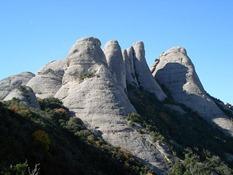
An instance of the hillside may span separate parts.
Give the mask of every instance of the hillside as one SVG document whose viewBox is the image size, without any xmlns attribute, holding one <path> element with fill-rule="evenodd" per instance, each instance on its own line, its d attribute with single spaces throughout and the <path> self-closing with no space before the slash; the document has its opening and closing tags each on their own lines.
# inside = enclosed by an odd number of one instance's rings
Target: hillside
<svg viewBox="0 0 233 175">
<path fill-rule="evenodd" d="M 55 99 L 48 99 L 40 100 L 41 110 L 34 110 L 29 108 L 16 99 L 14 99 L 5 103 L 0 103 L 0 136 L 1 140 L 0 145 L 0 170 L 1 174 L 18 174 L 10 168 L 10 165 L 22 164 L 27 161 L 32 170 L 36 164 L 39 164 L 39 174 L 99 174 L 97 175 L 104 174 L 145 174 L 150 171 L 140 163 L 140 161 L 132 156 L 127 152 L 108 144 L 96 134 L 86 128 L 80 119 L 72 117 L 69 110 L 63 106 L 59 100 Z"/>
<path fill-rule="evenodd" d="M 78 39 L 71 48 L 64 59 L 49 62 L 36 73 L 25 72 L 8 77 L 0 81 L 0 114 L 1 118 L 0 129 L 1 148 L 0 153 L 0 166 L 2 174 L 13 174 L 17 171 L 26 171 L 30 166 L 30 171 L 39 169 L 39 174 L 130 174 L 187 175 L 207 175 L 211 174 L 228 175 L 233 174 L 233 107 L 229 104 L 225 104 L 220 100 L 213 97 L 205 91 L 192 62 L 185 48 L 181 47 L 174 47 L 162 53 L 150 70 L 147 64 L 144 43 L 140 41 L 135 43 L 127 49 L 122 49 L 116 40 L 108 41 L 102 49 L 100 39 L 92 37 Z"/>
</svg>

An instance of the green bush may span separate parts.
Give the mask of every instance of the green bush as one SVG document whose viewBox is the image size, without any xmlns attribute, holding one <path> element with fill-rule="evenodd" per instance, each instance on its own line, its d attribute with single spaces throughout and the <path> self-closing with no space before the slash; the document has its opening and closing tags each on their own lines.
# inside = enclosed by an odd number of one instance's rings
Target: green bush
<svg viewBox="0 0 233 175">
<path fill-rule="evenodd" d="M 36 162 L 40 163 L 40 174 L 46 175 L 55 174 L 61 175 L 65 174 L 70 175 L 80 174 L 85 175 L 104 175 L 108 174 L 117 175 L 137 175 L 146 174 L 148 168 L 132 155 L 123 153 L 123 151 L 108 144 L 99 136 L 102 134 L 94 133 L 86 127 L 80 119 L 72 117 L 70 111 L 63 106 L 61 102 L 51 98 L 41 100 L 42 110 L 33 110 L 21 105 L 19 101 L 15 100 L 8 102 L 0 103 L 0 171 L 6 170 L 12 164 L 17 164 L 17 162 L 22 162 L 22 160 L 28 160 L 29 165 L 35 165 Z M 25 117 L 29 115 L 21 111 L 22 109 L 26 110 L 30 113 L 30 117 Z M 12 105 L 16 110 L 11 110 Z"/>
<path fill-rule="evenodd" d="M 134 123 L 140 123 L 138 124 L 142 123 L 142 120 L 139 114 L 135 113 L 130 113 L 129 115 L 128 113 L 127 120 Z"/>
<path fill-rule="evenodd" d="M 82 74 L 79 78 L 82 80 L 89 78 L 91 78 L 95 76 L 95 72 L 89 72 Z"/>
<path fill-rule="evenodd" d="M 35 131 L 34 131 L 32 135 L 34 141 L 37 142 L 42 145 L 43 148 L 47 151 L 49 150 L 51 143 L 51 138 L 50 140 L 49 135 L 43 130 L 39 129 Z"/>
<path fill-rule="evenodd" d="M 62 103 L 59 99 L 51 97 L 52 98 L 38 99 L 38 101 L 40 106 L 42 110 L 52 110 L 58 108 L 64 107 Z"/>
</svg>

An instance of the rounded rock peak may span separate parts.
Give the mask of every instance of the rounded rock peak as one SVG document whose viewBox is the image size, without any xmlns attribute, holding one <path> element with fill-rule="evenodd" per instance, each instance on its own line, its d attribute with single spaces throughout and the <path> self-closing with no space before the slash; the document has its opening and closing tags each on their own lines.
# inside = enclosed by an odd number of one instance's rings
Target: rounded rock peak
<svg viewBox="0 0 233 175">
<path fill-rule="evenodd" d="M 111 40 L 107 42 L 104 47 L 104 50 L 110 49 L 114 49 L 112 48 L 117 49 L 121 50 L 121 48 L 117 40 Z"/>
<path fill-rule="evenodd" d="M 133 48 L 137 48 L 144 49 L 144 42 L 142 41 L 138 41 L 133 44 Z"/>
<path fill-rule="evenodd" d="M 187 55 L 187 52 L 185 48 L 180 46 L 175 46 L 177 47 L 173 47 L 169 49 L 163 53 L 162 52 L 162 56 L 169 55 L 167 54 L 174 53 L 181 53 L 185 55 Z"/>
<path fill-rule="evenodd" d="M 76 42 L 76 44 L 81 43 L 88 43 L 93 44 L 97 46 L 101 46 L 101 43 L 99 39 L 94 37 L 85 37 L 78 39 Z"/>
<path fill-rule="evenodd" d="M 69 51 L 68 55 L 72 54 L 76 52 L 78 48 L 82 48 L 83 46 L 86 47 L 84 46 L 88 47 L 90 46 L 99 47 L 100 49 L 101 44 L 100 40 L 98 38 L 90 37 L 85 37 L 81 38 L 77 40 L 76 41 L 73 45 Z"/>
<path fill-rule="evenodd" d="M 19 73 L 22 75 L 26 75 L 35 76 L 35 74 L 31 72 L 27 71 Z"/>
<path fill-rule="evenodd" d="M 135 53 L 135 55 L 138 60 L 145 59 L 145 52 L 144 43 L 141 41 L 139 41 L 133 44 L 133 48 Z"/>
<path fill-rule="evenodd" d="M 106 42 L 105 46 L 108 45 L 119 45 L 118 41 L 116 40 L 111 40 L 107 42 Z"/>
</svg>

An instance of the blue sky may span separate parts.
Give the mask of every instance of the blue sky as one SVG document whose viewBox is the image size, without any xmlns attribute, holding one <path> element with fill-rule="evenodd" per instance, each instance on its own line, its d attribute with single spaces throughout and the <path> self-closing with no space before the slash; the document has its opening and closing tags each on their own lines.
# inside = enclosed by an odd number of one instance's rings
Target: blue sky
<svg viewBox="0 0 233 175">
<path fill-rule="evenodd" d="M 30 71 L 35 72 L 42 66 L 51 60 L 64 58 L 68 50 L 76 39 L 85 36 L 94 36 L 99 38 L 103 44 L 110 39 L 117 39 L 123 49 L 128 47 L 134 42 L 140 40 L 144 41 L 146 49 L 146 53 L 148 64 L 151 65 L 156 57 L 163 51 L 173 46 L 182 46 L 186 48 L 190 57 L 195 65 L 197 72 L 205 88 L 210 94 L 227 102 L 233 103 L 233 54 L 230 52 L 233 51 L 233 0 L 141 0 L 119 0 L 115 1 L 99 0 L 14 0 L 4 0 L 0 4 L 0 79 L 10 75 L 25 71 Z"/>
</svg>

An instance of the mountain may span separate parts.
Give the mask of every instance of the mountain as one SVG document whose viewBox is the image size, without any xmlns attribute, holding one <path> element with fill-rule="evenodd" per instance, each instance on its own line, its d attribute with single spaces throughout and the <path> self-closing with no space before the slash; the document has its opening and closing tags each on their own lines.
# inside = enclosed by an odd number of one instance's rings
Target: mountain
<svg viewBox="0 0 233 175">
<path fill-rule="evenodd" d="M 78 119 L 83 122 L 81 127 L 91 133 L 103 143 L 108 145 L 108 155 L 114 155 L 113 151 L 118 148 L 130 154 L 132 162 L 128 163 L 128 159 L 113 156 L 109 164 L 106 163 L 106 172 L 98 162 L 94 167 L 86 168 L 89 173 L 84 173 L 86 164 L 82 165 L 82 174 L 95 174 L 94 170 L 103 174 L 117 174 L 107 168 L 117 166 L 122 174 L 144 174 L 148 173 L 167 174 L 232 174 L 233 154 L 233 126 L 232 122 L 233 111 L 230 105 L 226 105 L 208 94 L 204 89 L 198 77 L 194 67 L 185 49 L 180 47 L 172 48 L 161 54 L 150 71 L 146 61 L 144 43 L 140 41 L 135 43 L 129 49 L 122 49 L 117 41 L 113 40 L 106 43 L 102 50 L 99 39 L 92 37 L 78 39 L 69 51 L 65 59 L 50 62 L 35 74 L 23 73 L 0 81 L 0 89 L 3 111 L 8 111 L 8 117 L 10 121 L 16 120 L 20 110 L 12 110 L 12 103 L 32 114 L 26 119 L 33 125 L 38 122 L 33 118 L 41 118 L 47 122 L 40 122 L 38 127 L 44 129 L 55 141 L 53 146 L 62 147 L 63 151 L 59 151 L 57 157 L 61 156 L 65 152 L 69 153 L 69 158 L 62 165 L 60 174 L 71 174 L 80 166 L 75 153 L 81 146 L 75 142 L 82 139 L 72 132 L 67 138 L 64 134 L 67 130 L 69 120 Z M 46 170 L 49 165 L 50 173 L 57 162 L 53 160 L 54 153 L 52 148 L 45 153 L 51 154 L 52 163 L 43 163 L 39 157 L 27 154 L 22 150 L 23 156 L 15 158 L 13 162 L 22 161 L 22 157 L 34 163 L 41 162 L 42 174 L 47 174 Z M 54 120 L 49 118 L 61 115 L 64 109 L 67 113 L 65 122 L 59 122 L 55 127 L 60 129 L 52 131 Z M 30 126 L 30 130 L 26 129 L 23 134 L 27 133 L 26 140 L 23 144 L 16 142 L 22 146 L 24 144 L 30 147 L 29 136 L 36 128 Z M 97 147 L 97 152 L 104 152 L 98 159 L 105 159 L 105 152 L 102 147 Z M 65 145 L 57 141 L 58 137 L 53 137 L 60 134 L 64 141 Z M 9 135 L 13 138 L 22 136 L 12 131 Z M 2 160 L 5 166 L 9 166 L 10 158 L 6 161 Z M 54 107 L 50 102 L 55 100 L 59 105 Z M 122 159 L 127 161 L 128 166 L 122 166 Z M 0 132 L 4 141 L 7 132 Z M 85 149 L 78 153 L 86 155 Z M 64 173 L 67 166 L 71 172 Z M 16 79 L 18 83 L 11 83 L 12 79 Z M 85 137 L 90 146 L 97 143 L 89 143 L 88 138 Z M 85 161 L 93 164 L 92 160 L 88 159 Z M 48 101 L 47 108 L 42 105 Z M 73 150 L 75 154 L 71 154 L 69 149 Z M 71 142 L 73 147 L 66 145 Z M 117 154 L 122 155 L 120 150 Z"/>
<path fill-rule="evenodd" d="M 186 49 L 179 47 L 175 47 L 177 48 L 172 48 L 162 54 L 161 55 L 153 67 L 152 73 L 156 80 L 164 87 L 169 91 L 169 93 L 176 102 L 183 104 L 190 108 L 201 116 L 208 121 L 212 122 L 224 131 L 228 133 L 233 137 L 233 124 L 232 119 L 228 116 L 224 114 L 221 110 L 206 92 L 203 87 L 198 77 L 193 64 L 187 54 Z"/>
</svg>

